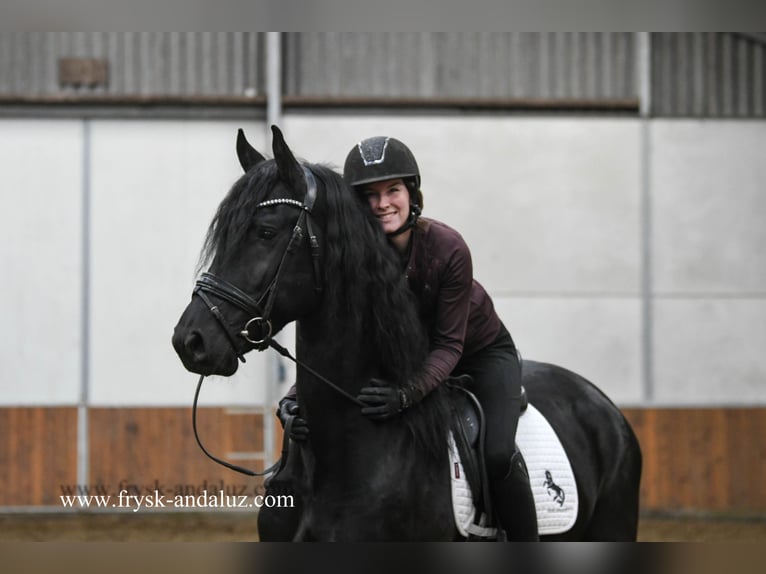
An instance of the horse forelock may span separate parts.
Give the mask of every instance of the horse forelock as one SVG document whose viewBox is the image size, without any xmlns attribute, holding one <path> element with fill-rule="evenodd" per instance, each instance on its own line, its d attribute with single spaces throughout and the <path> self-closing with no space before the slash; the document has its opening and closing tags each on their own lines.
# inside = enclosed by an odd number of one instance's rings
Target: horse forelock
<svg viewBox="0 0 766 574">
<path fill-rule="evenodd" d="M 278 182 L 276 163 L 272 159 L 259 164 L 241 177 L 235 182 L 219 205 L 208 229 L 199 261 L 198 270 L 218 258 L 218 265 L 226 266 L 231 257 L 242 249 L 247 238 L 249 229 L 253 225 L 258 204 L 266 198 Z"/>
<path fill-rule="evenodd" d="M 302 200 L 302 191 L 293 190 L 280 178 L 277 165 L 274 160 L 266 160 L 248 171 L 235 182 L 219 205 L 208 230 L 198 266 L 199 269 L 217 257 L 219 266 L 227 267 L 232 257 L 243 249 L 248 238 L 248 232 L 255 222 L 259 204 L 266 200 L 276 198 Z"/>
</svg>

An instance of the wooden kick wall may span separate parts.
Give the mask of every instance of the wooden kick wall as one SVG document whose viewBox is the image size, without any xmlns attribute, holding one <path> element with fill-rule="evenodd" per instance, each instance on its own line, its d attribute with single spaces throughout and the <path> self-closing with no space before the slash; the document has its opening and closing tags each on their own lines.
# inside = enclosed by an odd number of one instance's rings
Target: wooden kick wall
<svg viewBox="0 0 766 574">
<path fill-rule="evenodd" d="M 643 451 L 642 504 L 643 511 L 692 511 L 741 514 L 766 514 L 766 488 L 762 485 L 766 472 L 766 408 L 629 409 L 623 409 L 635 430 Z M 94 408 L 89 411 L 90 456 L 88 485 L 105 487 L 113 495 L 121 487 L 149 489 L 159 486 L 167 492 L 183 489 L 245 488 L 253 494 L 262 480 L 239 475 L 208 460 L 199 449 L 192 434 L 190 408 Z M 75 408 L 0 408 L 0 507 L 60 507 L 61 486 L 77 484 L 77 412 Z M 246 468 L 263 469 L 263 412 L 217 408 L 202 408 L 197 422 L 203 443 L 212 452 Z M 279 452 L 279 426 L 271 411 L 267 415 L 277 426 L 275 452 Z"/>
<path fill-rule="evenodd" d="M 766 408 L 706 408 L 692 409 L 668 408 L 664 409 L 624 409 L 626 416 L 633 426 L 642 446 L 643 460 L 641 503 L 644 511 L 693 511 L 742 514 L 766 514 L 766 489 L 763 484 L 766 473 Z"/>
<path fill-rule="evenodd" d="M 214 494 L 221 486 L 238 491 L 243 488 L 253 495 L 263 480 L 236 473 L 208 460 L 193 439 L 190 408 L 90 408 L 89 413 L 89 475 L 87 483 L 91 494 L 117 494 L 123 486 L 132 493 L 150 494 L 156 487 L 166 495 L 176 493 L 189 494 L 205 489 Z M 17 408 L 0 408 L 0 503 L 0 507 L 50 507 L 61 510 L 60 496 L 66 494 L 67 487 L 77 488 L 77 408 Z M 251 470 L 262 470 L 264 454 L 263 413 L 245 409 L 201 408 L 198 412 L 198 430 L 204 446 L 215 455 Z"/>
</svg>

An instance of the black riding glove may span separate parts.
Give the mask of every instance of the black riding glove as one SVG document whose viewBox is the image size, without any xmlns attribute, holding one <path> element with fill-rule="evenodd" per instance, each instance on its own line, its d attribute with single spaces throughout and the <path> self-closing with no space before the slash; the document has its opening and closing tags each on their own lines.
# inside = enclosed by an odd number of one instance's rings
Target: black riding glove
<svg viewBox="0 0 766 574">
<path fill-rule="evenodd" d="M 296 441 L 304 441 L 308 438 L 309 430 L 308 425 L 304 418 L 298 417 L 299 407 L 296 397 L 286 396 L 280 400 L 277 412 L 277 415 L 284 429 L 288 418 L 294 416 L 290 434 L 290 438 Z"/>
<path fill-rule="evenodd" d="M 397 415 L 407 408 L 412 404 L 409 393 L 403 388 L 394 387 L 389 383 L 380 379 L 372 378 L 368 386 L 361 389 L 357 399 L 367 405 L 361 408 L 362 414 L 373 420 L 380 421 L 387 420 Z"/>
</svg>

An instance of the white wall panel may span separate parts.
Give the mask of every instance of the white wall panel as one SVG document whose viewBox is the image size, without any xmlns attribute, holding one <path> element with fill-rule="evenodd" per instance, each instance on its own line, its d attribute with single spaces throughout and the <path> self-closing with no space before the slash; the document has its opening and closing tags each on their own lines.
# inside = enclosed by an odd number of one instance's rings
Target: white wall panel
<svg viewBox="0 0 766 574">
<path fill-rule="evenodd" d="M 511 333 L 524 358 L 556 364 L 577 373 L 594 383 L 614 401 L 622 406 L 640 404 L 642 400 L 642 369 L 640 348 L 641 308 L 639 299 L 577 298 L 495 298 L 496 309 Z"/>
<path fill-rule="evenodd" d="M 199 252 L 209 223 L 220 201 L 242 172 L 235 155 L 236 129 L 243 126 L 253 144 L 260 147 L 265 129 L 256 122 L 159 121 L 102 121 L 93 123 L 93 197 L 91 341 L 91 402 L 96 405 L 191 405 L 196 377 L 184 369 L 171 344 L 172 330 L 191 296 Z M 214 379 L 204 387 L 202 405 L 237 405 L 262 403 L 268 374 L 266 354 L 251 353 L 247 362 L 231 380 Z"/>
<path fill-rule="evenodd" d="M 653 220 L 655 255 L 654 288 L 660 294 L 766 294 L 766 258 L 763 251 L 766 241 L 766 121 L 657 121 L 652 123 L 651 133 L 652 159 Z"/>
<path fill-rule="evenodd" d="M 0 199 L 0 268 L 2 272 L 2 311 L 0 315 L 0 405 L 43 405 L 76 404 L 80 396 L 82 320 L 81 290 L 82 280 L 82 122 L 74 120 L 0 120 Z"/>
<path fill-rule="evenodd" d="M 683 405 L 766 405 L 766 380 L 763 357 L 766 346 L 766 301 L 755 299 L 701 299 L 669 299 L 656 302 L 655 356 L 656 360 L 656 398 L 659 403 Z"/>
<path fill-rule="evenodd" d="M 762 250 L 766 242 L 766 121 L 655 121 L 651 127 L 651 168 L 654 262 L 653 288 L 657 296 L 654 306 L 655 399 L 660 403 L 683 404 L 766 404 L 766 369 L 763 364 L 763 350 L 766 346 L 766 258 Z"/>
</svg>

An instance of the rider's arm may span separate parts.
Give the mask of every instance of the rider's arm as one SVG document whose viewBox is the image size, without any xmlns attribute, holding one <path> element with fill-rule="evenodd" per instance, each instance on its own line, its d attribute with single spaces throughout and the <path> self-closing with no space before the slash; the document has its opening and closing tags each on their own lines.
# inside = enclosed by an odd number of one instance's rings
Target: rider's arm
<svg viewBox="0 0 766 574">
<path fill-rule="evenodd" d="M 463 353 L 471 301 L 471 294 L 473 282 L 473 272 L 470 251 L 460 236 L 456 234 L 446 245 L 440 245 L 440 252 L 447 255 L 441 259 L 437 285 L 438 293 L 434 324 L 430 330 L 429 353 L 420 372 L 415 378 L 412 385 L 411 398 L 413 402 L 417 402 L 448 378 L 459 361 Z"/>
</svg>

